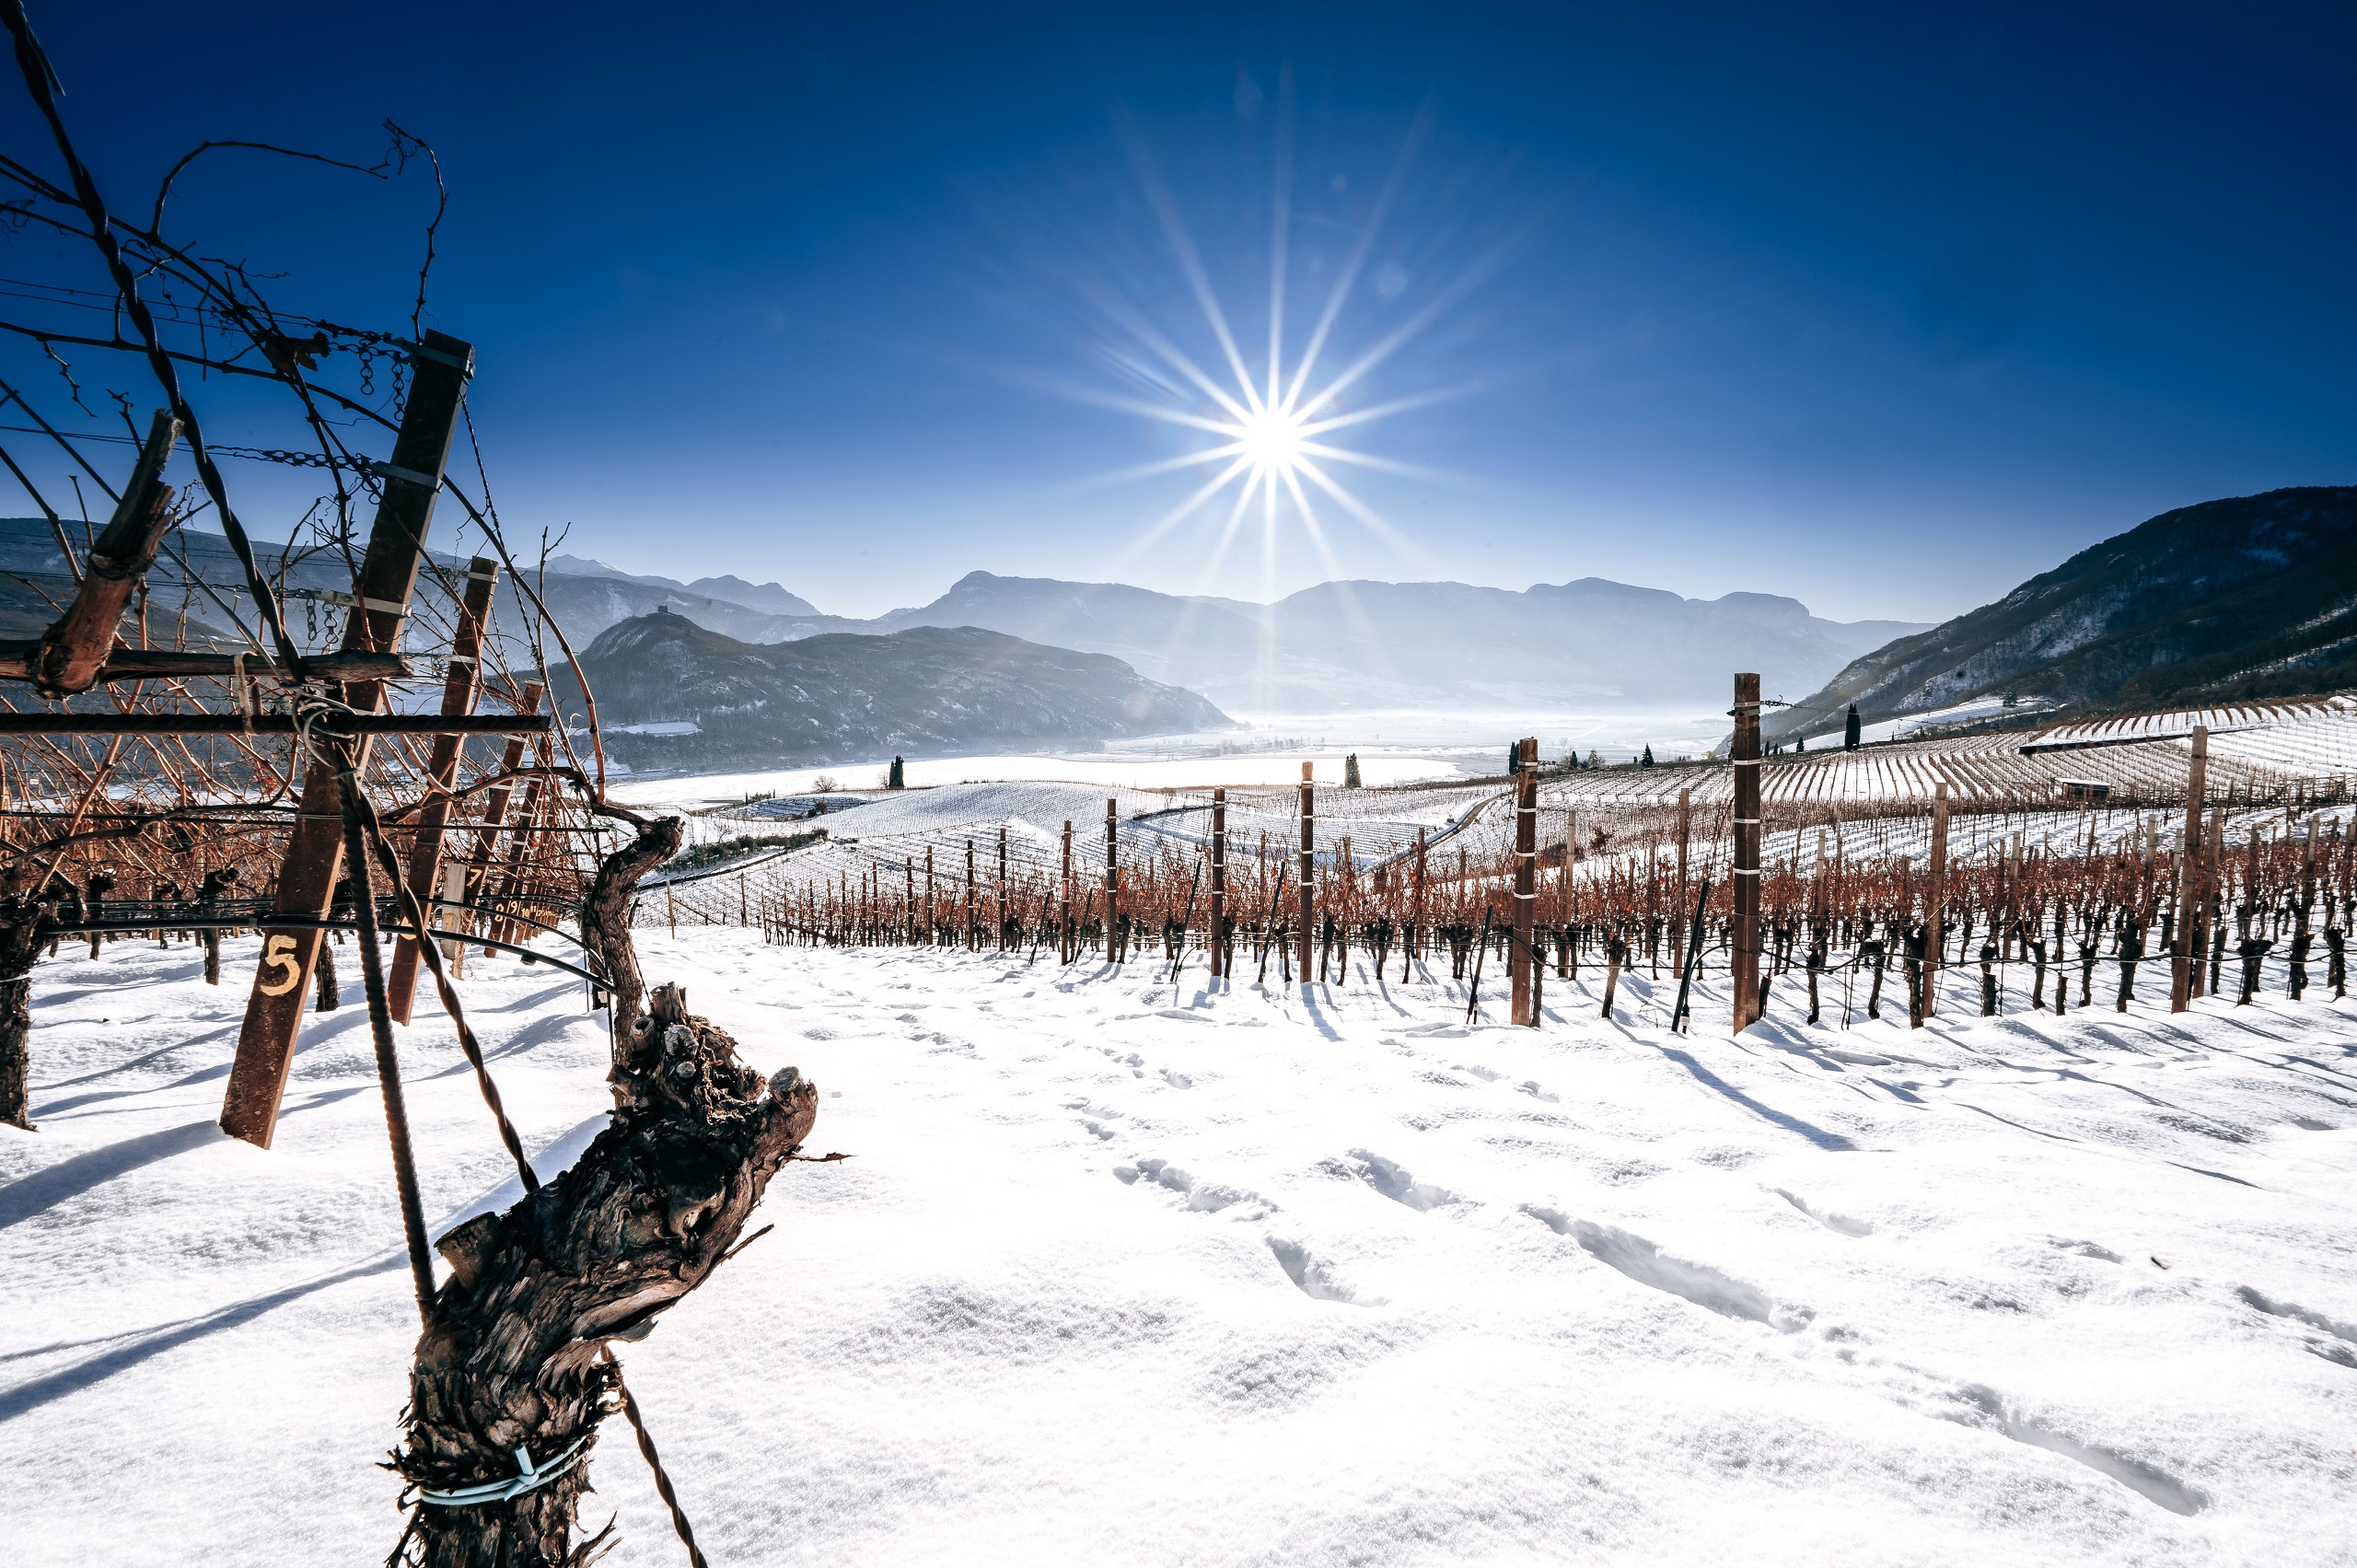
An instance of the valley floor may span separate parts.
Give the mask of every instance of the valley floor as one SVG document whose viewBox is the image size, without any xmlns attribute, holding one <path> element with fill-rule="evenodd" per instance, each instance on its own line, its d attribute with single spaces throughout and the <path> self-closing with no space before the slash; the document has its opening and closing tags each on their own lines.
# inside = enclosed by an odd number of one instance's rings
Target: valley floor
<svg viewBox="0 0 2357 1568">
<path fill-rule="evenodd" d="M 1545 1028 L 1465 1028 L 1463 990 L 1444 981 L 1211 991 L 1202 974 L 932 951 L 765 948 L 747 932 L 640 933 L 650 977 L 678 980 L 763 1073 L 797 1064 L 823 1096 L 812 1148 L 857 1157 L 785 1169 L 756 1218 L 777 1225 L 621 1357 L 712 1561 L 737 1565 L 1611 1563 L 2344 1563 L 2357 1560 L 2357 1004 L 2203 1005 L 2188 1018 L 2092 1012 L 1837 1029 L 1776 1022 L 1730 1041 L 1713 999 L 1695 1037 L 1596 1018 L 1587 988 L 1550 985 Z M 415 1330 L 363 1007 L 309 1020 L 276 1148 L 254 1151 L 213 1126 L 244 990 L 201 985 L 192 950 L 124 945 L 42 965 L 36 984 L 35 1136 L 0 1130 L 0 1534 L 9 1564 L 378 1562 L 398 1534 L 390 1447 Z M 505 1093 L 544 1173 L 566 1163 L 603 1121 L 604 1027 L 574 981 L 511 964 L 481 964 L 464 990 Z M 402 1040 L 430 1220 L 447 1224 L 513 1197 L 495 1136 L 447 1028 L 427 1005 Z M 620 1512 L 618 1565 L 684 1561 L 623 1428 L 597 1449 L 586 1523 Z"/>
</svg>

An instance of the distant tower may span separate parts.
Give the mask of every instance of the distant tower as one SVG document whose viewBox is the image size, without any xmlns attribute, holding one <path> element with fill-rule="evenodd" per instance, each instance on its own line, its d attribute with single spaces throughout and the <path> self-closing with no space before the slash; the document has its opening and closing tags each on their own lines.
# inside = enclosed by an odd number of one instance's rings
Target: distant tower
<svg viewBox="0 0 2357 1568">
<path fill-rule="evenodd" d="M 1511 778 L 1516 775 L 1520 768 L 1519 743 L 1509 748 L 1508 765 L 1505 771 L 1507 777 Z"/>
<path fill-rule="evenodd" d="M 1844 750 L 1856 750 L 1861 745 L 1862 726 L 1857 707 L 1853 702 L 1848 707 L 1845 724 Z"/>
<path fill-rule="evenodd" d="M 900 790 L 905 787 L 904 759 L 897 754 L 889 766 L 887 786 L 887 790 Z"/>
</svg>

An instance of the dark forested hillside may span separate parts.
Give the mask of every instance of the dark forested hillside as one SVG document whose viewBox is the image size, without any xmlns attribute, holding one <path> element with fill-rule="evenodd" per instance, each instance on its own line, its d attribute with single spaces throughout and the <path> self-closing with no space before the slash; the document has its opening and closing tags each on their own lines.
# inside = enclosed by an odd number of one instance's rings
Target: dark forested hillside
<svg viewBox="0 0 2357 1568">
<path fill-rule="evenodd" d="M 1019 743 L 1076 743 L 1225 726 L 1227 716 L 1196 693 L 1143 679 L 1117 658 L 1040 645 L 978 628 L 918 628 L 887 635 L 825 634 L 781 644 L 749 645 L 707 630 L 677 614 L 660 611 L 608 628 L 583 655 L 610 754 L 638 769 L 706 769 L 867 761 L 897 752 L 951 753 Z"/>
<path fill-rule="evenodd" d="M 2304 487 L 2210 502 L 2167 512 L 2083 552 L 1990 605 L 1855 659 L 1819 692 L 1767 721 L 1771 739 L 1837 728 L 1847 705 L 1854 701 L 1866 722 L 1922 713 L 2002 692 L 2101 706 L 2139 706 L 2180 701 L 2299 694 L 2357 685 L 2357 487 Z"/>
</svg>

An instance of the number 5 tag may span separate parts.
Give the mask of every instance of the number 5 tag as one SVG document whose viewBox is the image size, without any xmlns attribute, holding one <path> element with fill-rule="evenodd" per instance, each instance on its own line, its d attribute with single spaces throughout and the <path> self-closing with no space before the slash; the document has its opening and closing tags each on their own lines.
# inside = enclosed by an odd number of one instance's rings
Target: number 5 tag
<svg viewBox="0 0 2357 1568">
<path fill-rule="evenodd" d="M 284 979 L 274 982 L 259 984 L 257 990 L 261 994 L 273 997 L 287 993 L 297 986 L 301 979 L 299 967 L 293 955 L 297 940 L 292 935 L 278 934 L 268 937 L 261 963 L 261 971 L 265 974 L 274 968 L 284 970 Z"/>
</svg>

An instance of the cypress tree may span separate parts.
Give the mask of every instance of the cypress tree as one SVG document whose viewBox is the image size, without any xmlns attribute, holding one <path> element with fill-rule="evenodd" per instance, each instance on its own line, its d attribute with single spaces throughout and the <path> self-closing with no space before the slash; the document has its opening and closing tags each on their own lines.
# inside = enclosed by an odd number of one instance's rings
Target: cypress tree
<svg viewBox="0 0 2357 1568">
<path fill-rule="evenodd" d="M 1638 764 L 1641 768 L 1649 769 L 1656 765 L 1649 743 L 1644 748 Z"/>
<path fill-rule="evenodd" d="M 890 765 L 887 785 L 888 790 L 900 790 L 905 787 L 904 761 L 902 757 L 896 755 Z"/>
<path fill-rule="evenodd" d="M 1844 750 L 1854 750 L 1860 748 L 1862 729 L 1860 717 L 1856 704 L 1852 703 L 1848 707 L 1845 724 Z"/>
</svg>

